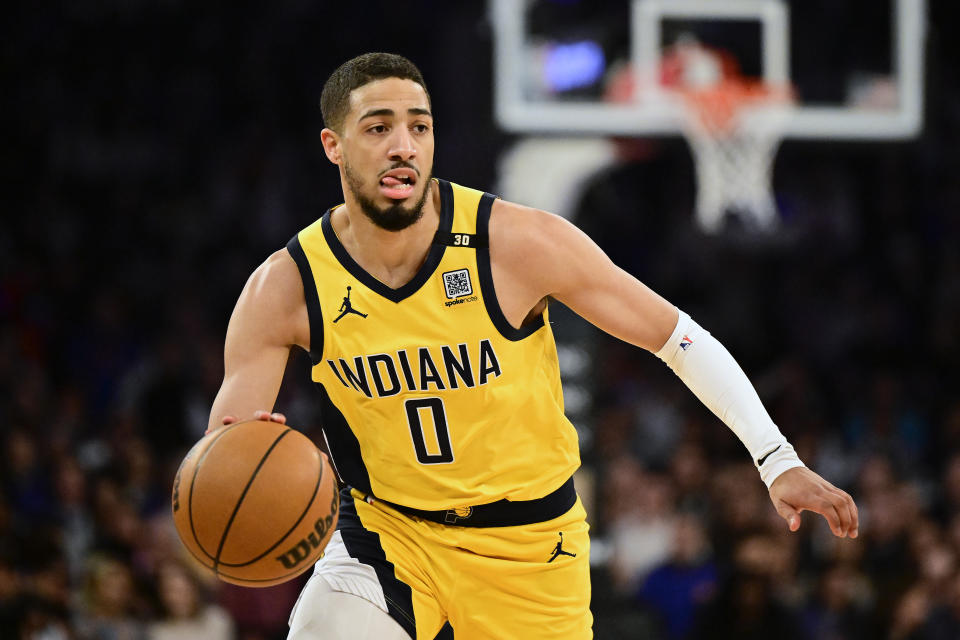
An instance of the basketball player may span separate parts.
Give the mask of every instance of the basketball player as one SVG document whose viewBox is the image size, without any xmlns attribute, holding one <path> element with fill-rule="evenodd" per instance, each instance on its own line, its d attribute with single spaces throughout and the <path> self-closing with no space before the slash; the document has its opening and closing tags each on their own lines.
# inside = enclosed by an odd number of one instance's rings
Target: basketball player
<svg viewBox="0 0 960 640">
<path fill-rule="evenodd" d="M 432 638 L 451 626 L 456 640 L 591 638 L 588 526 L 571 478 L 579 463 L 577 436 L 564 414 L 556 350 L 548 319 L 547 300 L 554 297 L 606 332 L 654 353 L 743 440 L 778 512 L 796 532 L 803 509 L 821 513 L 836 536 L 857 537 L 857 511 L 851 497 L 806 468 L 767 414 L 750 383 L 728 352 L 695 321 L 613 264 L 587 236 L 561 218 L 433 177 L 434 123 L 430 98 L 419 70 L 404 57 L 370 53 L 344 63 L 328 80 L 322 93 L 323 151 L 340 172 L 344 201 L 303 230 L 255 271 L 241 294 L 226 334 L 224 381 L 211 410 L 210 428 L 250 418 L 284 422 L 283 415 L 260 410 L 274 405 L 290 349 L 296 344 L 309 352 L 322 406 L 323 431 L 343 485 L 338 529 L 293 610 L 289 637 L 295 640 Z"/>
</svg>

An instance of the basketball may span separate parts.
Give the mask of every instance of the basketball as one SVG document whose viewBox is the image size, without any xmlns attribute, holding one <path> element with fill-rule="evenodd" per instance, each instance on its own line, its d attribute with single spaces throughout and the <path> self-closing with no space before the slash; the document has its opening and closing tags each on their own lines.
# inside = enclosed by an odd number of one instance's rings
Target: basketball
<svg viewBox="0 0 960 640">
<path fill-rule="evenodd" d="M 339 505 L 336 479 L 327 458 L 306 436 L 286 425 L 263 421 L 250 421 L 227 426 L 207 434 L 186 455 L 174 479 L 172 498 L 173 517 L 180 539 L 196 559 L 226 582 L 247 587 L 267 587 L 287 581 L 309 569 L 321 555 L 336 526 Z"/>
</svg>

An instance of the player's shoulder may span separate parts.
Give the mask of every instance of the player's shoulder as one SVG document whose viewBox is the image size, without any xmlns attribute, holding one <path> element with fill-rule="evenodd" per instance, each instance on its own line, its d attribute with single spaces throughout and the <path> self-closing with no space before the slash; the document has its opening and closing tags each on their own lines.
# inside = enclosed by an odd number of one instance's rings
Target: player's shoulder
<svg viewBox="0 0 960 640">
<path fill-rule="evenodd" d="M 303 286 L 295 261 L 285 248 L 274 252 L 254 270 L 248 279 L 240 296 L 231 319 L 231 326 L 241 327 L 237 330 L 249 340 L 281 345 L 297 344 L 306 347 L 309 343 L 309 325 Z"/>
<path fill-rule="evenodd" d="M 498 198 L 492 205 L 489 229 L 491 248 L 496 247 L 512 252 L 516 250 L 523 251 L 547 251 L 563 246 L 565 239 L 575 228 L 572 224 L 557 214 Z"/>
<path fill-rule="evenodd" d="M 268 304 L 274 307 L 288 308 L 302 302 L 303 298 L 302 290 L 303 286 L 298 268 L 287 248 L 283 248 L 274 252 L 254 270 L 249 278 L 243 294 L 263 304 Z"/>
</svg>

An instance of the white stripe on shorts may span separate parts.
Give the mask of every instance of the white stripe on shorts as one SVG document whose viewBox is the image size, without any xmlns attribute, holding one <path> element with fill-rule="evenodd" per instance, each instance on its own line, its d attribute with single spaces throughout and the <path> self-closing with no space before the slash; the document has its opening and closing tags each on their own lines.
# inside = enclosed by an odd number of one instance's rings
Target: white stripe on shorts
<svg viewBox="0 0 960 640">
<path fill-rule="evenodd" d="M 385 596 L 376 573 L 372 567 L 362 563 L 350 556 L 343 542 L 340 531 L 335 531 L 326 548 L 324 555 L 315 565 L 314 574 L 322 576 L 334 590 L 351 594 L 361 597 L 376 605 L 384 612 L 388 612 Z"/>
</svg>

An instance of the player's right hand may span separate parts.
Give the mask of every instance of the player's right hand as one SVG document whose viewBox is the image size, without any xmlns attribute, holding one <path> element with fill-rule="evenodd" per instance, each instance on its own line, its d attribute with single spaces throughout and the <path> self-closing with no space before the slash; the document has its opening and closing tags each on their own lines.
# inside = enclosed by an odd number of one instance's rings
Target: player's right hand
<svg viewBox="0 0 960 640">
<path fill-rule="evenodd" d="M 286 417 L 283 413 L 258 410 L 254 412 L 254 419 L 267 422 L 274 422 L 282 424 L 286 424 Z M 226 415 L 222 419 L 222 424 L 225 426 L 238 422 L 239 420 L 238 416 Z M 208 428 L 205 435 L 213 430 Z"/>
</svg>

